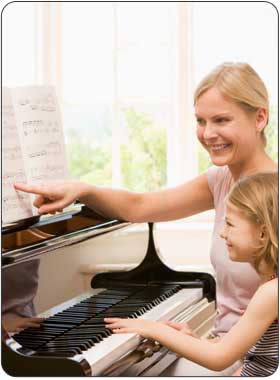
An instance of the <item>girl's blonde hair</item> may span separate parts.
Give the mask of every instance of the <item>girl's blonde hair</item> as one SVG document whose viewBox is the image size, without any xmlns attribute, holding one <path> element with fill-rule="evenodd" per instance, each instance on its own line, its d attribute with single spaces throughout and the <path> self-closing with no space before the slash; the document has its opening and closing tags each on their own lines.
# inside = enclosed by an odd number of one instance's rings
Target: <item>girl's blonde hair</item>
<svg viewBox="0 0 280 380">
<path fill-rule="evenodd" d="M 274 274 L 277 273 L 278 267 L 278 173 L 274 172 L 265 172 L 251 175 L 237 182 L 228 195 L 228 201 L 239 209 L 243 216 L 254 223 L 264 227 L 262 244 L 256 253 L 253 260 L 253 265 L 257 272 L 261 273 L 261 263 L 265 263 L 270 273 Z"/>
<path fill-rule="evenodd" d="M 239 104 L 244 110 L 251 113 L 255 113 L 260 108 L 267 110 L 267 116 L 269 113 L 269 99 L 268 92 L 264 83 L 260 77 L 250 65 L 246 63 L 236 62 L 237 63 L 229 62 L 225 62 L 215 68 L 205 77 L 201 81 L 195 91 L 194 96 L 194 104 L 196 103 L 199 97 L 212 87 L 217 87 L 222 94 Z M 266 139 L 263 130 L 261 135 L 265 143 Z"/>
</svg>

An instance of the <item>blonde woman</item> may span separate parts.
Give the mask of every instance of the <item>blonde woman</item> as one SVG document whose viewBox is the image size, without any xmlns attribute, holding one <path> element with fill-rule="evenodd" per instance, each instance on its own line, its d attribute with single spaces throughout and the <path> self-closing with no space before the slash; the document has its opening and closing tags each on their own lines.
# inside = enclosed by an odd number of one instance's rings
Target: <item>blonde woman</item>
<svg viewBox="0 0 280 380">
<path fill-rule="evenodd" d="M 254 172 L 269 171 L 277 171 L 277 165 L 265 152 L 265 128 L 268 122 L 269 112 L 268 94 L 264 83 L 251 66 L 245 63 L 224 63 L 216 68 L 199 84 L 194 97 L 194 105 L 197 122 L 197 138 L 208 152 L 214 166 L 201 175 L 177 187 L 146 193 L 137 193 L 119 189 L 105 188 L 74 181 L 29 185 L 15 184 L 16 189 L 37 194 L 34 204 L 41 214 L 59 211 L 77 199 L 104 215 L 114 218 L 134 222 L 158 222 L 182 218 L 211 209 L 216 211 L 211 251 L 211 262 L 216 272 L 217 286 L 217 304 L 219 312 L 211 335 L 219 338 L 235 324 L 243 313 L 260 283 L 259 275 L 248 263 L 233 263 L 229 260 L 226 247 L 218 232 L 223 222 L 224 210 L 224 199 L 232 186 L 238 179 Z M 185 364 L 182 360 L 177 362 L 175 370 L 176 375 L 202 375 L 206 374 L 203 369 L 194 369 L 193 374 L 189 366 L 185 369 Z M 225 374 L 232 373 L 231 368 Z M 173 327 L 182 328 L 177 325 Z"/>
<path fill-rule="evenodd" d="M 258 173 L 236 183 L 229 195 L 226 204 L 226 210 L 225 225 L 220 235 L 225 240 L 228 250 L 229 257 L 233 262 L 248 263 L 259 273 L 262 283 L 250 302 L 244 314 L 234 326 L 217 342 L 202 340 L 175 330 L 166 324 L 148 320 L 134 319 L 105 318 L 106 328 L 111 328 L 116 333 L 130 333 L 135 332 L 143 337 L 155 340 L 178 354 L 215 371 L 222 370 L 244 357 L 243 366 L 233 375 L 248 376 L 268 376 L 273 374 L 278 366 L 278 281 L 277 277 L 278 269 L 278 175 L 274 173 Z"/>
</svg>

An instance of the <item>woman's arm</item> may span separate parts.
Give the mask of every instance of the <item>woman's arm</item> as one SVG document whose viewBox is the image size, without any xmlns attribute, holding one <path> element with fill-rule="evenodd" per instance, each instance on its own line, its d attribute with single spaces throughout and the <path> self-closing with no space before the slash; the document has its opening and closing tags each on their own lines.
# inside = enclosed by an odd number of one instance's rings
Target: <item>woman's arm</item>
<svg viewBox="0 0 280 380">
<path fill-rule="evenodd" d="M 209 188 L 206 174 L 202 174 L 194 179 L 180 186 L 155 192 L 139 193 L 132 192 L 125 190 L 99 187 L 75 181 L 70 181 L 48 182 L 41 185 L 31 185 L 15 184 L 15 189 L 31 193 L 37 194 L 34 204 L 38 209 L 39 213 L 42 214 L 60 211 L 77 199 L 84 203 L 101 214 L 121 220 L 125 220 L 133 222 L 154 222 L 172 220 L 188 216 L 213 208 L 213 199 L 212 194 Z"/>
<path fill-rule="evenodd" d="M 155 340 L 181 356 L 193 361 L 211 370 L 220 371 L 226 368 L 242 357 L 262 336 L 277 316 L 278 306 L 277 296 L 278 288 L 277 281 L 273 281 L 262 286 L 256 293 L 249 305 L 246 311 L 235 326 L 218 342 L 214 343 L 210 341 L 202 340 L 181 333 L 165 324 L 153 321 L 129 319 L 124 320 L 120 319 L 106 319 L 107 326 L 117 333 L 128 333 L 135 332 L 144 337 Z"/>
</svg>

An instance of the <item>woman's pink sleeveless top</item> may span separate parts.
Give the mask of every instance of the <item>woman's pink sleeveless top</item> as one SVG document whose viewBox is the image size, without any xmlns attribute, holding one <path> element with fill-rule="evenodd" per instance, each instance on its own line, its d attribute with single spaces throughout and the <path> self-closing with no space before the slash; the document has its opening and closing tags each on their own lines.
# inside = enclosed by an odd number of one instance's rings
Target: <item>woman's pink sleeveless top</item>
<svg viewBox="0 0 280 380">
<path fill-rule="evenodd" d="M 225 242 L 219 235 L 224 223 L 225 209 L 225 198 L 230 189 L 231 174 L 227 166 L 221 167 L 212 167 L 207 171 L 207 175 L 209 187 L 213 195 L 215 212 L 216 211 L 210 258 L 216 274 L 217 298 L 218 315 L 215 322 L 215 327 L 213 332 L 218 335 L 224 334 L 229 331 L 243 313 L 256 290 L 260 284 L 260 279 L 257 273 L 249 263 L 234 262 L 230 260 L 227 250 Z"/>
</svg>

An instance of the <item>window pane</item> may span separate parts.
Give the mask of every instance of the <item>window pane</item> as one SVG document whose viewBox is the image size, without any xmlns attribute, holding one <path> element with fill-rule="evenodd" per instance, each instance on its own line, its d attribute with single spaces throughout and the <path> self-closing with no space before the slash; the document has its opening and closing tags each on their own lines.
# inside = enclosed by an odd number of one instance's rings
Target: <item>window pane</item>
<svg viewBox="0 0 280 380">
<path fill-rule="evenodd" d="M 8 86 L 15 86 L 36 84 L 36 33 L 35 29 L 36 23 L 35 21 L 37 5 L 30 2 L 18 3 L 20 2 L 10 2 L 4 9 L 2 15 L 2 38 L 3 48 L 2 63 L 3 85 Z"/>
<path fill-rule="evenodd" d="M 64 117 L 70 171 L 73 176 L 92 183 L 106 185 L 111 185 L 112 173 L 111 160 L 112 152 L 112 116 L 113 78 L 113 10 L 111 4 L 66 2 L 62 4 L 62 58 Z"/>
<path fill-rule="evenodd" d="M 154 190 L 166 186 L 166 158 L 167 152 L 166 131 L 171 119 L 171 66 L 172 47 L 171 34 L 175 24 L 174 15 L 177 4 L 159 3 L 139 3 L 119 3 L 117 8 L 118 42 L 118 53 L 117 57 L 118 71 L 118 94 L 121 107 L 121 128 L 123 132 L 123 137 L 121 141 L 121 157 L 122 185 L 127 188 L 139 191 Z"/>
<path fill-rule="evenodd" d="M 195 42 L 194 55 L 194 75 L 196 84 L 213 68 L 217 65 L 225 61 L 240 61 L 249 63 L 258 73 L 262 78 L 267 86 L 270 97 L 271 109 L 270 125 L 267 129 L 268 141 L 268 150 L 273 159 L 277 160 L 277 130 L 276 119 L 278 64 L 277 17 L 277 11 L 269 2 L 193 2 L 193 38 Z M 203 152 L 203 148 L 199 147 L 199 167 L 201 172 L 210 164 L 210 160 L 207 161 L 207 155 Z"/>
</svg>

